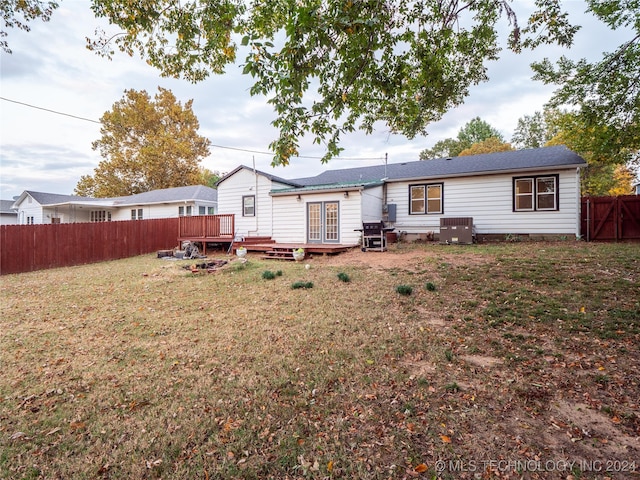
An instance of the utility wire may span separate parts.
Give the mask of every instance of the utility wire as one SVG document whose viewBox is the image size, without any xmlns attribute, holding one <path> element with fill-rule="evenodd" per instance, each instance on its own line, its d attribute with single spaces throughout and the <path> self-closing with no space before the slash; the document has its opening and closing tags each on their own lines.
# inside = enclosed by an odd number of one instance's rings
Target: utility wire
<svg viewBox="0 0 640 480">
<path fill-rule="evenodd" d="M 102 124 L 102 122 L 91 119 L 70 114 L 34 105 L 0 96 L 0 100 L 1 100 L 39 110 L 80 120 L 98 124 Z M 233 147 L 211 144 L 212 147 L 217 148 L 257 154 L 266 155 L 273 155 L 273 152 L 266 152 L 247 149 L 237 147 Z M 338 157 L 343 160 L 355 160 L 359 161 L 378 160 L 382 160 L 382 157 Z M 322 159 L 322 157 L 316 156 L 305 156 L 299 155 L 295 158 L 312 159 Z"/>
<path fill-rule="evenodd" d="M 73 118 L 85 121 L 100 124 L 102 122 L 91 119 L 61 112 L 41 107 L 22 102 L 10 99 L 4 97 L 0 97 L 0 99 L 9 102 L 25 106 L 36 109 L 45 111 L 56 114 Z"/>
</svg>

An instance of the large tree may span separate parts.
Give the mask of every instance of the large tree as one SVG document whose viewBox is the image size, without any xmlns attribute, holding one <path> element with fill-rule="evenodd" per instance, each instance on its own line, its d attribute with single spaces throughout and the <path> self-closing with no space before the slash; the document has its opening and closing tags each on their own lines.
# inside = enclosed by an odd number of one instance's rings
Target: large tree
<svg viewBox="0 0 640 480">
<path fill-rule="evenodd" d="M 518 119 L 517 125 L 511 140 L 517 149 L 541 148 L 553 137 L 548 127 L 548 123 L 545 119 L 547 115 L 547 110 L 544 112 L 537 111 L 532 115 L 525 115 Z"/>
<path fill-rule="evenodd" d="M 548 59 L 532 64 L 535 74 L 534 79 L 559 86 L 548 105 L 553 107 L 568 105 L 578 107 L 577 111 L 581 122 L 587 129 L 605 134 L 594 147 L 597 154 L 605 155 L 610 154 L 617 155 L 622 151 L 627 151 L 628 159 L 638 161 L 640 156 L 640 3 L 636 0 L 587 0 L 589 10 L 599 19 L 613 29 L 629 32 L 629 39 L 612 52 L 604 54 L 599 61 L 590 62 L 585 59 L 574 61 L 562 56 L 555 66 Z"/>
<path fill-rule="evenodd" d="M 587 161 L 588 167 L 582 170 L 582 193 L 586 195 L 608 195 L 610 190 L 619 187 L 618 182 L 614 175 L 618 166 L 632 166 L 633 162 L 628 161 L 631 157 L 628 150 L 615 145 L 607 144 L 611 134 L 608 126 L 590 124 L 579 111 L 557 110 L 555 114 L 547 118 L 551 129 L 556 132 L 553 138 L 546 143 L 546 145 L 564 145 L 580 155 Z"/>
<path fill-rule="evenodd" d="M 582 190 L 584 194 L 597 195 L 620 194 L 631 187 L 624 173 L 638 167 L 637 152 L 620 144 L 611 126 L 590 123 L 579 109 L 573 110 L 546 108 L 543 113 L 538 111 L 531 115 L 525 115 L 519 119 L 512 141 L 519 148 L 537 148 L 542 146 L 563 144 L 587 160 L 588 168 L 582 171 Z"/>
<path fill-rule="evenodd" d="M 235 61 L 238 48 L 244 49 L 243 71 L 256 79 L 250 94 L 265 95 L 277 114 L 273 122 L 280 134 L 270 147 L 275 153 L 273 164 L 287 164 L 298 152 L 300 141 L 308 133 L 316 143 L 326 146 L 325 160 L 340 153 L 339 141 L 343 134 L 358 128 L 370 133 L 378 121 L 384 122 L 392 132 L 401 132 L 409 138 L 426 133 L 427 125 L 440 119 L 444 113 L 462 103 L 472 85 L 488 80 L 486 62 L 496 59 L 501 49 L 496 27 L 499 21 L 509 21 L 511 28 L 508 44 L 514 50 L 551 42 L 569 46 L 577 28 L 569 24 L 558 0 L 536 0 L 537 8 L 522 28 L 510 0 L 431 0 L 420 2 L 413 0 L 234 0 L 201 1 L 149 0 L 144 2 L 125 0 L 93 0 L 93 10 L 98 17 L 104 17 L 123 31 L 91 41 L 90 47 L 110 56 L 117 48 L 131 55 L 136 51 L 165 75 L 200 81 L 212 72 L 219 73 Z"/>
<path fill-rule="evenodd" d="M 273 122 L 280 134 L 271 145 L 275 164 L 286 164 L 298 151 L 300 140 L 308 133 L 316 143 L 327 145 L 324 160 L 340 153 L 340 135 L 358 128 L 371 132 L 378 121 L 409 138 L 426 133 L 427 125 L 440 119 L 443 113 L 462 103 L 472 85 L 487 80 L 486 63 L 497 58 L 501 47 L 495 25 L 500 21 L 510 21 L 509 48 L 517 52 L 548 42 L 570 47 L 578 27 L 570 25 L 559 0 L 535 0 L 536 10 L 522 23 L 511 0 L 353 0 L 161 0 L 92 0 L 93 12 L 121 30 L 89 41 L 89 47 L 109 57 L 118 49 L 131 55 L 137 52 L 164 75 L 199 81 L 211 73 L 220 73 L 237 60 L 239 48 L 244 50 L 244 72 L 256 79 L 250 93 L 267 96 L 277 115 Z M 639 124 L 638 96 L 640 24 L 637 0 L 586 0 L 588 10 L 613 28 L 626 27 L 636 31 L 629 40 L 599 62 L 561 60 L 556 68 L 547 60 L 535 65 L 538 79 L 561 86 L 553 104 L 582 105 L 586 120 L 608 126 L 609 135 L 618 143 L 636 152 Z M 52 10 L 57 3 L 27 0 L 1 3 L 6 27 L 21 13 L 11 5 L 34 5 Z M 36 10 L 25 18 L 49 17 Z"/>
<path fill-rule="evenodd" d="M 101 138 L 93 143 L 93 149 L 98 150 L 104 159 L 94 171 L 94 176 L 82 176 L 75 189 L 76 194 L 85 196 L 108 197 L 131 195 L 157 189 L 200 184 L 204 178 L 198 162 L 209 154 L 210 140 L 197 134 L 199 123 L 192 109 L 192 99 L 182 105 L 170 90 L 159 88 L 153 100 L 146 91 L 126 90 L 123 98 L 114 104 L 112 109 L 102 116 Z"/>
<path fill-rule="evenodd" d="M 468 156 L 498 152 L 510 151 L 514 150 L 510 143 L 507 143 L 494 136 L 480 142 L 475 143 L 468 148 L 460 152 L 458 156 Z"/>
<path fill-rule="evenodd" d="M 459 131 L 456 139 L 450 138 L 438 141 L 431 149 L 426 149 L 420 152 L 419 159 L 424 160 L 439 158 L 459 156 L 461 152 L 470 148 L 475 144 L 481 143 L 491 138 L 495 138 L 499 143 L 504 143 L 504 138 L 498 130 L 479 117 L 475 117 L 464 125 Z"/>
</svg>

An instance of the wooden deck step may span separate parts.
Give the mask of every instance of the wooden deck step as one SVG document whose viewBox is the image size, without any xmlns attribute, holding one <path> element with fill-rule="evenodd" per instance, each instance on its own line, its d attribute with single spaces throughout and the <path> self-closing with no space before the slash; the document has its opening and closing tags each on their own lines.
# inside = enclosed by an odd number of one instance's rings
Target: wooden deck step
<svg viewBox="0 0 640 480">
<path fill-rule="evenodd" d="M 260 258 L 267 259 L 290 260 L 294 260 L 293 253 L 291 250 L 269 250 L 263 253 L 266 253 Z"/>
</svg>

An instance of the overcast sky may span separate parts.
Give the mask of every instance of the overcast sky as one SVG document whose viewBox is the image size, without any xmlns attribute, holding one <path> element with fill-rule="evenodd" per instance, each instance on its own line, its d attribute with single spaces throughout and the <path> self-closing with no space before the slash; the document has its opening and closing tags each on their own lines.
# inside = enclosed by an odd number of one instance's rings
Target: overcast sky
<svg viewBox="0 0 640 480">
<path fill-rule="evenodd" d="M 200 122 L 200 134 L 209 138 L 214 146 L 202 165 L 210 170 L 225 173 L 242 164 L 250 166 L 286 178 L 313 176 L 327 169 L 382 164 L 387 153 L 389 163 L 418 160 L 419 152 L 443 139 L 456 136 L 460 128 L 477 115 L 499 130 L 506 140 L 510 140 L 519 118 L 541 109 L 555 88 L 531 80 L 532 73 L 529 64 L 546 56 L 554 60 L 563 54 L 571 58 L 598 59 L 604 51 L 609 52 L 629 38 L 628 32 L 613 32 L 585 12 L 586 4 L 579 0 L 564 2 L 572 22 L 582 25 L 571 51 L 552 46 L 516 56 L 504 49 L 500 60 L 489 65 L 489 81 L 472 88 L 465 104 L 446 114 L 442 120 L 430 126 L 428 136 L 409 140 L 400 135 L 391 135 L 383 124 L 370 136 L 359 132 L 343 137 L 344 154 L 327 165 L 321 164 L 322 149 L 310 143 L 302 144 L 300 155 L 316 158 L 293 158 L 289 166 L 272 168 L 268 145 L 277 136 L 270 124 L 275 115 L 264 97 L 250 97 L 251 78 L 241 75 L 240 67 L 230 67 L 225 75 L 213 77 L 195 85 L 186 81 L 161 78 L 156 70 L 138 58 L 117 54 L 111 62 L 85 49 L 85 37 L 92 37 L 97 26 L 116 32 L 91 14 L 88 1 L 62 0 L 49 23 L 35 21 L 30 32 L 10 30 L 8 39 L 12 54 L 0 53 L 1 69 L 0 96 L 11 101 L 0 100 L 0 198 L 9 199 L 27 190 L 71 195 L 81 175 L 92 175 L 101 158 L 90 144 L 100 138 L 98 119 L 123 97 L 125 89 L 145 90 L 153 97 L 159 86 L 170 89 L 183 104 L 193 98 L 193 109 Z M 523 23 L 532 2 L 516 0 L 513 4 Z M 13 102 L 19 102 L 81 118 L 61 115 Z"/>
</svg>

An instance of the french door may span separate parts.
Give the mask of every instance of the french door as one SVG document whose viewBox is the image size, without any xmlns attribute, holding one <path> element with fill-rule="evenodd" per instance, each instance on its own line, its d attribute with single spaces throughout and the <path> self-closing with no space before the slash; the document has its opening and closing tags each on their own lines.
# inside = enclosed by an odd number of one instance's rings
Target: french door
<svg viewBox="0 0 640 480">
<path fill-rule="evenodd" d="M 339 243 L 339 202 L 335 201 L 329 202 L 311 202 L 307 204 L 307 243 Z"/>
</svg>

